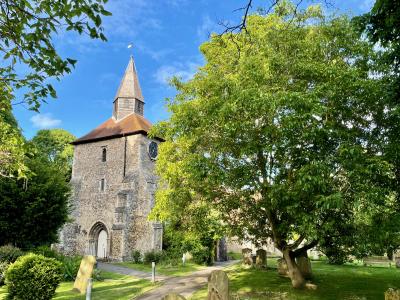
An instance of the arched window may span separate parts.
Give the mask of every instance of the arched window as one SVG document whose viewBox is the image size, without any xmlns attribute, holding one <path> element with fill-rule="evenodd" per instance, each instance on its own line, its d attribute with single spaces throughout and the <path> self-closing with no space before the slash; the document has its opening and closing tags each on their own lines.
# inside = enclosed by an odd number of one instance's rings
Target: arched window
<svg viewBox="0 0 400 300">
<path fill-rule="evenodd" d="M 107 158 L 107 152 L 106 148 L 103 148 L 102 151 L 102 162 L 106 162 Z"/>
</svg>

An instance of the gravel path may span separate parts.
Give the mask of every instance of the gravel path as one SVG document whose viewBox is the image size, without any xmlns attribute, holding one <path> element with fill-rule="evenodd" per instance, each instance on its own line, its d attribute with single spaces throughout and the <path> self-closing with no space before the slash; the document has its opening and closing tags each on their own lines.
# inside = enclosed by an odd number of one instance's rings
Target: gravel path
<svg viewBox="0 0 400 300">
<path fill-rule="evenodd" d="M 212 266 L 192 273 L 186 276 L 175 277 L 171 277 L 160 275 L 156 275 L 156 280 L 163 282 L 162 286 L 149 291 L 135 299 L 139 300 L 158 300 L 170 292 L 174 292 L 182 295 L 187 298 L 191 296 L 193 293 L 207 284 L 208 276 L 212 271 L 222 269 L 239 261 L 229 261 L 227 262 L 219 262 Z M 106 271 L 128 275 L 151 280 L 151 274 L 146 272 L 138 271 L 127 268 L 104 263 L 98 263 L 98 268 Z"/>
</svg>

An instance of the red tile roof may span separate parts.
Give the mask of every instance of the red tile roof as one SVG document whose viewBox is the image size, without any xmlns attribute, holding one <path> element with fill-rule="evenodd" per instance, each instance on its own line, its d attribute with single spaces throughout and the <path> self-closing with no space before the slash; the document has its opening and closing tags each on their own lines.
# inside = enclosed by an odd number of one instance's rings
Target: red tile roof
<svg viewBox="0 0 400 300">
<path fill-rule="evenodd" d="M 152 126 L 150 122 L 143 117 L 137 114 L 133 113 L 118 121 L 113 118 L 109 119 L 98 127 L 82 137 L 71 143 L 74 145 L 91 142 L 113 138 L 121 137 L 126 135 L 141 134 L 147 135 L 148 132 Z"/>
</svg>

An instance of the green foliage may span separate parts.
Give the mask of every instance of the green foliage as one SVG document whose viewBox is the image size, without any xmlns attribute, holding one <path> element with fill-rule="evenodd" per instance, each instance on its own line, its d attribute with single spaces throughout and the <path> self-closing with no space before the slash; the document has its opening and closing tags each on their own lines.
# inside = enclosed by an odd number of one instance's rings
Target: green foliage
<svg viewBox="0 0 400 300">
<path fill-rule="evenodd" d="M 198 245 L 200 246 L 194 247 L 190 253 L 191 253 L 193 257 L 193 261 L 198 264 L 212 265 L 214 261 L 213 257 L 214 255 L 213 251 L 209 247 Z"/>
<path fill-rule="evenodd" d="M 43 156 L 51 163 L 55 164 L 63 174 L 65 174 L 67 182 L 69 181 L 71 173 L 72 168 L 73 152 L 73 147 L 70 143 L 76 139 L 76 137 L 67 131 L 62 129 L 48 129 L 44 130 L 39 130 L 30 142 L 35 146 L 38 155 Z"/>
<path fill-rule="evenodd" d="M 55 291 L 62 279 L 61 263 L 52 258 L 45 258 L 44 256 L 33 254 L 27 254 L 26 256 L 22 256 L 15 262 L 9 266 L 6 272 L 5 280 L 8 290 L 7 299 L 19 299 L 24 300 L 37 299 L 50 300 L 55 295 Z"/>
<path fill-rule="evenodd" d="M 102 26 L 102 17 L 112 15 L 103 8 L 107 0 L 99 0 L 89 1 L 79 0 L 71 2 L 67 1 L 37 0 L 30 1 L 22 0 L 0 1 L 0 51 L 2 55 L 2 62 L 0 69 L 0 176 L 21 178 L 30 173 L 24 162 L 24 157 L 27 152 L 25 142 L 18 129 L 16 124 L 10 124 L 4 114 L 11 115 L 11 104 L 23 103 L 31 110 L 39 111 L 40 106 L 49 97 L 56 98 L 56 92 L 49 79 L 59 79 L 64 75 L 70 73 L 77 61 L 71 58 L 62 58 L 57 52 L 54 46 L 53 39 L 59 33 L 71 32 L 87 35 L 94 39 L 106 40 Z M 20 98 L 15 97 L 18 90 L 24 95 Z"/>
<path fill-rule="evenodd" d="M 46 245 L 41 245 L 43 246 L 39 246 L 31 250 L 30 252 L 44 256 L 50 258 L 54 258 L 58 260 L 64 256 L 55 250 L 51 249 L 50 247 Z"/>
<path fill-rule="evenodd" d="M 145 252 L 143 258 L 143 262 L 146 264 L 150 264 L 153 262 L 158 263 L 165 257 L 165 253 L 162 251 L 150 250 L 152 251 Z"/>
<path fill-rule="evenodd" d="M 141 252 L 138 250 L 133 250 L 131 256 L 134 263 L 140 263 L 142 261 Z"/>
<path fill-rule="evenodd" d="M 5 262 L 12 263 L 16 261 L 19 257 L 24 255 L 24 252 L 18 248 L 11 245 L 0 246 L 0 262 Z"/>
<path fill-rule="evenodd" d="M 63 281 L 74 281 L 76 277 L 79 270 L 82 258 L 81 256 L 66 256 L 61 253 L 57 252 L 56 250 L 52 250 L 49 246 L 40 246 L 31 250 L 32 253 L 38 254 L 48 258 L 53 258 L 62 263 Z"/>
<path fill-rule="evenodd" d="M 5 97 L 0 99 L 0 177 L 15 177 L 20 178 L 25 176 L 29 173 L 27 168 L 25 165 L 25 156 L 28 151 L 28 147 L 19 129 L 16 121 L 12 114 L 10 100 Z M 0 84 L 0 95 L 2 95 L 2 88 Z"/>
<path fill-rule="evenodd" d="M 10 265 L 10 263 L 6 261 L 0 261 L 0 286 L 3 286 L 5 283 L 5 274 L 7 270 L 9 265 Z"/>
<path fill-rule="evenodd" d="M 228 227 L 230 234 L 252 241 L 257 245 L 266 244 L 270 238 L 288 259 L 293 259 L 302 252 L 319 244 L 326 238 L 335 235 L 335 229 L 344 223 L 353 229 L 375 227 L 374 219 L 383 212 L 392 211 L 399 216 L 392 185 L 393 178 L 392 165 L 381 154 L 377 141 L 385 141 L 384 130 L 376 127 L 378 116 L 385 114 L 385 108 L 380 101 L 386 95 L 387 81 L 382 76 L 370 76 L 374 61 L 378 55 L 369 41 L 361 37 L 346 16 L 327 18 L 316 6 L 296 13 L 293 6 L 287 4 L 279 13 L 266 16 L 249 16 L 246 32 L 214 36 L 200 47 L 206 62 L 190 82 L 173 81 L 179 93 L 167 104 L 171 114 L 170 119 L 156 125 L 151 134 L 164 137 L 167 141 L 161 144 L 156 169 L 161 179 L 152 215 L 153 219 L 168 220 L 183 219 L 189 223 L 201 223 L 202 214 L 193 213 L 205 207 Z M 352 250 L 356 251 L 358 236 L 340 229 L 341 238 L 336 241 L 345 247 L 352 241 Z M 300 277 L 291 280 L 294 285 L 300 286 L 305 283 Z M 380 73 L 388 71 L 382 66 Z"/>
<path fill-rule="evenodd" d="M 59 171 L 58 167 L 48 162 L 44 159 L 40 157 L 34 157 L 27 160 L 27 165 L 34 174 L 26 180 L 17 180 L 6 178 L 0 178 L 0 190 L 2 191 L 0 195 L 0 245 L 8 244 L 12 244 L 24 249 L 30 249 L 37 246 L 56 242 L 58 237 L 57 233 L 59 228 L 67 221 L 68 215 L 68 199 L 70 191 L 70 186 L 65 180 L 64 175 Z"/>
<path fill-rule="evenodd" d="M 384 132 L 384 143 L 381 134 L 376 134 L 377 138 L 374 145 L 381 153 L 386 160 L 392 164 L 395 178 L 391 183 L 391 188 L 396 191 L 394 202 L 400 203 L 400 104 L 399 100 L 400 96 L 400 5 L 399 1 L 384 0 L 376 0 L 371 12 L 354 18 L 354 23 L 358 25 L 362 35 L 367 37 L 376 45 L 379 55 L 375 60 L 373 71 L 381 76 L 386 85 L 385 90 L 381 93 L 380 104 L 385 109 L 383 114 L 378 110 L 375 117 L 376 127 L 376 131 Z M 383 252 L 375 246 L 385 242 L 387 246 L 386 251 L 388 256 L 392 256 L 393 252 L 400 247 L 400 235 L 398 215 L 400 209 L 398 206 L 395 210 L 385 211 L 373 220 L 375 226 L 379 231 L 375 232 L 372 228 L 367 227 L 363 228 L 364 234 L 368 236 L 365 240 L 360 242 L 365 246 L 367 240 L 369 241 L 374 253 Z"/>
</svg>

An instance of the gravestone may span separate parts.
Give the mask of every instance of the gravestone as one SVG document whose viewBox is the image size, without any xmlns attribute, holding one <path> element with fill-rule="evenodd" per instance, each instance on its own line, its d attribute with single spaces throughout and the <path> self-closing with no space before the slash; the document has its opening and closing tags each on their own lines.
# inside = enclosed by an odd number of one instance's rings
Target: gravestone
<svg viewBox="0 0 400 300">
<path fill-rule="evenodd" d="M 310 279 L 312 278 L 312 274 L 311 263 L 309 258 L 305 256 L 300 256 L 296 258 L 296 262 L 301 273 L 305 279 Z"/>
<path fill-rule="evenodd" d="M 182 295 L 174 293 L 170 293 L 166 295 L 161 299 L 164 300 L 187 300 Z"/>
<path fill-rule="evenodd" d="M 253 264 L 252 257 L 252 250 L 248 248 L 244 248 L 243 250 L 242 248 L 242 256 L 243 264 L 247 265 L 251 265 L 250 266 Z"/>
<path fill-rule="evenodd" d="M 87 255 L 82 258 L 79 270 L 76 277 L 73 288 L 73 290 L 78 292 L 85 295 L 88 282 L 88 278 L 89 280 L 91 278 L 96 261 L 95 257 L 90 255 Z"/>
<path fill-rule="evenodd" d="M 400 257 L 395 257 L 395 262 L 396 268 L 400 268 Z"/>
<path fill-rule="evenodd" d="M 258 249 L 256 252 L 256 266 L 261 268 L 266 267 L 267 263 L 267 252 L 263 249 Z"/>
<path fill-rule="evenodd" d="M 400 300 L 400 290 L 396 290 L 389 288 L 391 289 L 388 289 L 385 293 L 385 300 Z"/>
<path fill-rule="evenodd" d="M 214 270 L 210 275 L 208 279 L 208 300 L 229 300 L 230 296 L 229 289 L 229 280 L 225 272 L 220 270 Z"/>
<path fill-rule="evenodd" d="M 286 261 L 284 258 L 281 258 L 277 260 L 277 266 L 278 274 L 280 275 L 284 275 L 284 276 L 288 275 L 288 269 Z"/>
</svg>

